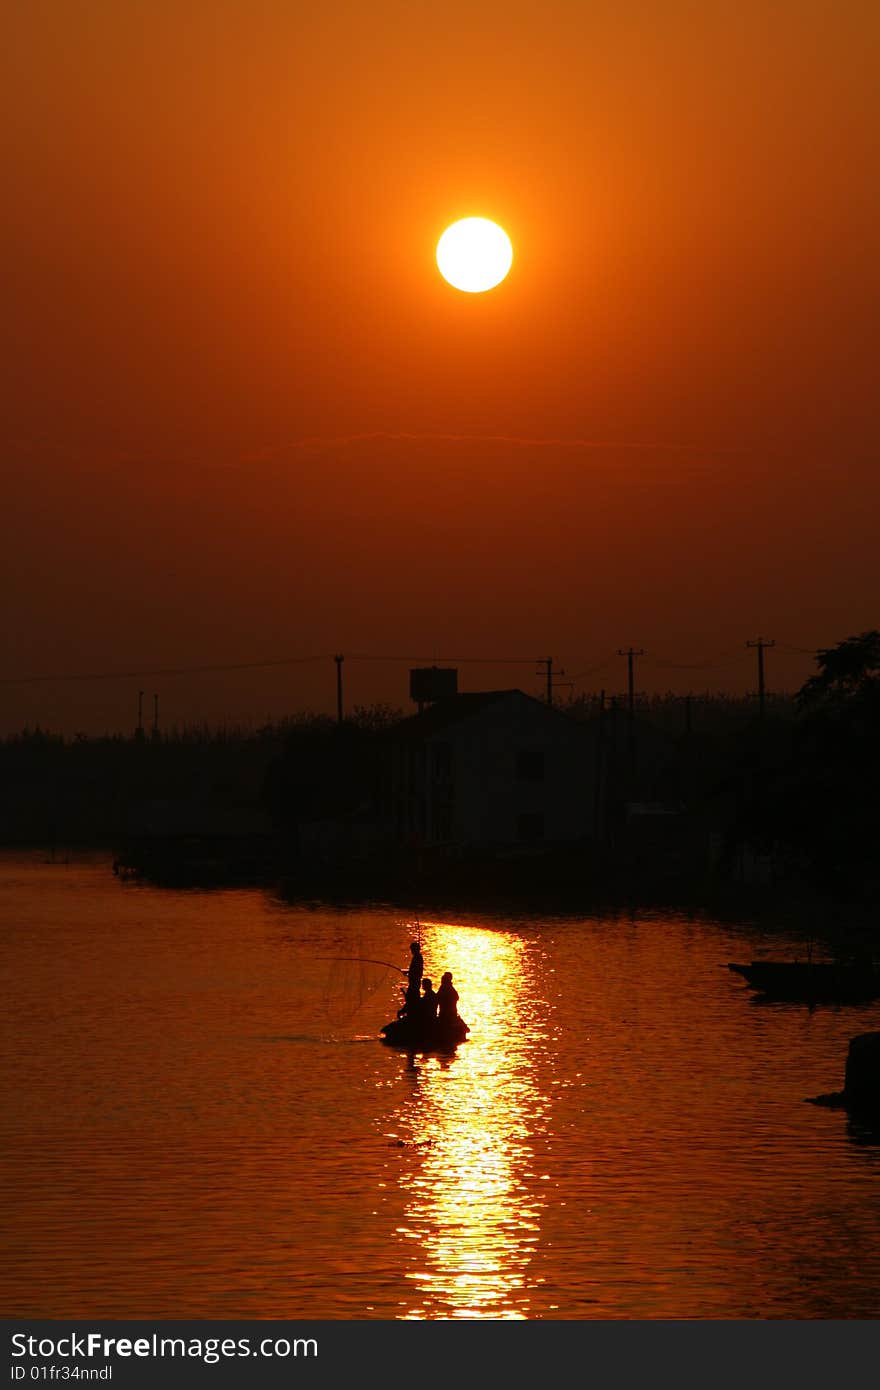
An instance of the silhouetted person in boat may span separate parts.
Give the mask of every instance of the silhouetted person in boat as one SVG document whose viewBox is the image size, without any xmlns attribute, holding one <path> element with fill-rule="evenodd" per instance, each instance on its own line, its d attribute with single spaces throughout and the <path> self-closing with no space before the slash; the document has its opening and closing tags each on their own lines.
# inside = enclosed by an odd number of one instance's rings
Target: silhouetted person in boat
<svg viewBox="0 0 880 1390">
<path fill-rule="evenodd" d="M 420 990 L 424 968 L 424 961 L 419 942 L 414 940 L 410 945 L 411 959 L 408 969 L 408 983 L 405 993 L 403 1006 L 397 1016 L 415 1018 L 419 1016 L 421 1003 Z"/>
<path fill-rule="evenodd" d="M 438 1003 L 438 1020 L 441 1027 L 447 1027 L 458 1021 L 457 1003 L 459 999 L 459 995 L 453 984 L 452 973 L 447 971 L 443 974 L 440 987 L 436 995 Z"/>
<path fill-rule="evenodd" d="M 432 1028 L 437 1018 L 438 996 L 433 987 L 432 981 L 427 977 L 422 981 L 423 993 L 420 1003 L 419 1017 L 421 1025 L 425 1028 Z"/>
</svg>

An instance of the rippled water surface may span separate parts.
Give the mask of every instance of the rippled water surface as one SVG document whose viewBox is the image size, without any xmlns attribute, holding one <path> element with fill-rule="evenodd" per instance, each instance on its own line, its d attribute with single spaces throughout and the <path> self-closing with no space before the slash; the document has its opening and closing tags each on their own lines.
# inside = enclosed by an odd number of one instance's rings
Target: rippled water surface
<svg viewBox="0 0 880 1390">
<path fill-rule="evenodd" d="M 880 1023 L 878 1008 L 818 1009 L 758 1005 L 725 962 L 793 951 L 792 944 L 740 927 L 673 916 L 573 920 L 470 917 L 421 923 L 427 969 L 435 977 L 452 968 L 472 1035 L 453 1057 L 407 1057 L 378 1043 L 377 1030 L 397 1009 L 399 980 L 390 969 L 333 957 L 366 956 L 406 964 L 411 927 L 396 910 L 289 907 L 260 892 L 180 893 L 117 882 L 106 863 L 59 864 L 11 857 L 0 860 L 0 914 L 4 978 L 3 1139 L 4 1311 L 35 1315 L 456 1318 L 880 1317 L 880 1149 L 850 1127 L 844 1114 L 806 1105 L 804 1097 L 840 1087 L 848 1038 Z"/>
</svg>

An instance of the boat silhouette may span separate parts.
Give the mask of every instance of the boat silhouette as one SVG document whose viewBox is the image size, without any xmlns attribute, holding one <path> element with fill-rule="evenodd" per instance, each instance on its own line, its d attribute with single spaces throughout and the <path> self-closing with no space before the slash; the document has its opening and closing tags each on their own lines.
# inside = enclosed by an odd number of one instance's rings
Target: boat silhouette
<svg viewBox="0 0 880 1390">
<path fill-rule="evenodd" d="M 380 1032 L 383 1040 L 386 1044 L 411 1051 L 424 1052 L 451 1052 L 460 1043 L 465 1041 L 470 1030 L 469 1025 L 459 1018 L 446 1022 L 436 1020 L 426 1025 L 420 1020 L 403 1017 L 384 1025 Z"/>
<path fill-rule="evenodd" d="M 843 961 L 806 961 L 753 961 L 747 964 L 729 963 L 728 968 L 744 977 L 750 986 L 768 998 L 812 1003 L 819 1002 L 866 1002 L 880 997 L 880 969 L 869 960 Z"/>
</svg>

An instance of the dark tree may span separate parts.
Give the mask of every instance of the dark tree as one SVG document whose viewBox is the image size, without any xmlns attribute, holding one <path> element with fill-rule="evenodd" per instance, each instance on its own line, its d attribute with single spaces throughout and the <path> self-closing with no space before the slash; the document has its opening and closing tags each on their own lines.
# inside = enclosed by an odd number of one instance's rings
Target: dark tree
<svg viewBox="0 0 880 1390">
<path fill-rule="evenodd" d="M 798 691 L 799 722 L 787 802 L 787 823 L 818 869 L 836 891 L 850 889 L 857 893 L 875 887 L 877 875 L 878 816 L 880 773 L 880 632 L 874 630 L 850 637 L 817 654 L 818 672 Z"/>
<path fill-rule="evenodd" d="M 880 630 L 870 630 L 843 640 L 831 648 L 817 652 L 818 673 L 808 680 L 798 693 L 798 703 L 803 709 L 815 708 L 821 703 L 837 703 L 855 700 L 876 700 L 880 691 Z"/>
</svg>

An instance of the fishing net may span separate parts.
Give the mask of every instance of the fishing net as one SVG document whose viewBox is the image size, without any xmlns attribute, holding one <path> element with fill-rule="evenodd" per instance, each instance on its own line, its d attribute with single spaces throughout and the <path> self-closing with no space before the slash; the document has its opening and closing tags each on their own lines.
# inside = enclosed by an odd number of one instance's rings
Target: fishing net
<svg viewBox="0 0 880 1390">
<path fill-rule="evenodd" d="M 323 1011 L 329 1022 L 349 1021 L 354 1018 L 371 999 L 378 998 L 391 1010 L 388 1017 L 393 1017 L 403 1000 L 394 986 L 406 984 L 406 977 L 389 962 L 368 960 L 368 948 L 361 949 L 360 943 L 352 943 L 351 953 L 328 959 L 326 963 L 327 970 L 323 995 Z"/>
</svg>

